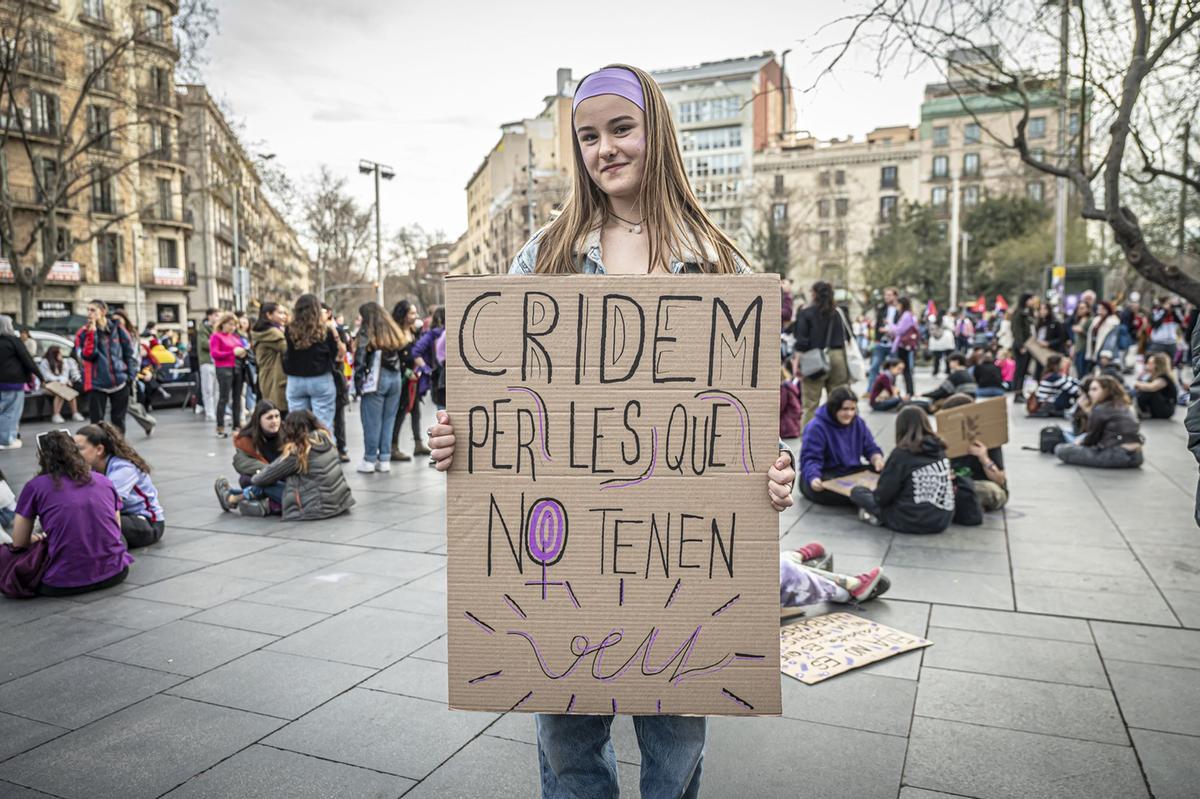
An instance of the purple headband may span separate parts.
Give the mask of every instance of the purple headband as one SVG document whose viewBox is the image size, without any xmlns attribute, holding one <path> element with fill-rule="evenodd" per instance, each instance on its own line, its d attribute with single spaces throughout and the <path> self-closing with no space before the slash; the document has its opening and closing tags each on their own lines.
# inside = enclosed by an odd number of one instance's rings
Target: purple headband
<svg viewBox="0 0 1200 799">
<path fill-rule="evenodd" d="M 574 112 L 582 101 L 600 95 L 610 94 L 622 97 L 632 102 L 645 112 L 645 103 L 641 83 L 635 74 L 626 69 L 617 67 L 608 67 L 589 74 L 582 79 L 575 92 L 572 111 Z"/>
</svg>

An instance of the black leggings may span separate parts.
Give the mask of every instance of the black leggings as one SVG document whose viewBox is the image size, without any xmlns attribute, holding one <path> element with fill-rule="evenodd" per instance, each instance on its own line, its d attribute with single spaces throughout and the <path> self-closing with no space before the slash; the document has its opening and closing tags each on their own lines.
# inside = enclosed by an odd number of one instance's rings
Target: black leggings
<svg viewBox="0 0 1200 799">
<path fill-rule="evenodd" d="M 128 548 L 132 549 L 147 546 L 155 543 L 161 539 L 165 529 L 165 523 L 161 520 L 153 522 L 142 516 L 121 512 L 121 529 Z"/>
<path fill-rule="evenodd" d="M 392 434 L 392 452 L 397 451 L 399 436 L 406 414 L 411 417 L 411 428 L 415 447 L 421 446 L 423 438 L 420 428 L 421 403 L 422 395 L 418 394 L 414 400 L 411 413 L 405 409 L 407 390 L 402 388 L 401 403 L 397 413 L 396 419 Z"/>
<path fill-rule="evenodd" d="M 125 421 L 128 410 L 130 395 L 130 386 L 128 382 L 117 392 L 108 393 L 95 389 L 87 393 L 89 417 L 91 424 L 97 424 L 104 420 L 106 407 L 111 401 L 111 420 L 113 425 L 123 433 L 125 432 Z"/>
<path fill-rule="evenodd" d="M 39 595 L 51 597 L 63 597 L 81 594 L 104 589 L 117 585 L 124 581 L 128 574 L 128 565 L 118 573 L 107 579 L 90 585 L 67 588 L 60 588 L 47 585 L 43 583 L 38 586 L 37 591 Z"/>
<path fill-rule="evenodd" d="M 240 397 L 233 393 L 233 389 L 235 368 L 227 367 L 217 367 L 216 372 L 218 387 L 218 398 L 216 412 L 217 419 L 216 424 L 218 429 L 224 429 L 225 407 L 232 401 L 232 426 L 234 430 L 240 429 L 242 404 Z"/>
</svg>

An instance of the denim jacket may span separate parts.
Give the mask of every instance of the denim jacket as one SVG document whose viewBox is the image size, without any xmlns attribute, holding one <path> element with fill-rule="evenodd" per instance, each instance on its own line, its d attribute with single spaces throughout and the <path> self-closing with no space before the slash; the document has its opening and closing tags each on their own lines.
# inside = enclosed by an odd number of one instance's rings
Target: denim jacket
<svg viewBox="0 0 1200 799">
<path fill-rule="evenodd" d="M 545 227 L 536 233 L 523 247 L 513 261 L 509 270 L 509 275 L 535 275 L 538 249 Z M 578 265 L 582 274 L 607 274 L 601 259 L 600 230 L 595 228 L 585 240 L 586 253 Z M 699 273 L 701 260 L 699 254 L 684 252 L 684 261 L 671 256 L 670 269 L 673 274 L 688 273 Z M 747 274 L 753 271 L 740 258 L 736 258 L 735 263 L 738 274 Z M 796 456 L 781 439 L 779 443 L 779 451 L 787 453 L 794 467 L 796 463 Z M 710 263 L 716 260 L 715 253 L 710 252 L 705 260 Z"/>
</svg>

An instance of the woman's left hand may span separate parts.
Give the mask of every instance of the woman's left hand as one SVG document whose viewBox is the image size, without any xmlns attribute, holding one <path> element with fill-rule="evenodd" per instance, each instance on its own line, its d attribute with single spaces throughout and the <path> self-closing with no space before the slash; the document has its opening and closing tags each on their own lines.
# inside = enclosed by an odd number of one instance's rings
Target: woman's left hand
<svg viewBox="0 0 1200 799">
<path fill-rule="evenodd" d="M 775 463 L 768 471 L 768 492 L 771 503 L 775 510 L 781 512 L 794 504 L 791 496 L 796 475 L 792 463 L 792 458 L 787 452 L 781 452 Z"/>
<path fill-rule="evenodd" d="M 872 455 L 870 460 L 872 469 L 876 472 L 881 472 L 884 466 L 884 459 L 882 455 L 878 453 Z"/>
</svg>

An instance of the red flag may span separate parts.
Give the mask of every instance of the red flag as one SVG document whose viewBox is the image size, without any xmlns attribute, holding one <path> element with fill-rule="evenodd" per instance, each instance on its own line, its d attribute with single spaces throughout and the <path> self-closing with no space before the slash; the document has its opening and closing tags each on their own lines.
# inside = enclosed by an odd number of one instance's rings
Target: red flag
<svg viewBox="0 0 1200 799">
<path fill-rule="evenodd" d="M 1009 306 L 1003 295 L 997 295 L 994 307 L 995 311 L 1007 311 L 1009 308 Z"/>
<path fill-rule="evenodd" d="M 932 299 L 927 302 L 926 317 L 929 318 L 937 318 L 937 309 L 935 304 Z"/>
<path fill-rule="evenodd" d="M 973 305 L 968 309 L 974 312 L 981 313 L 986 310 L 986 301 L 985 297 L 982 293 Z"/>
</svg>

